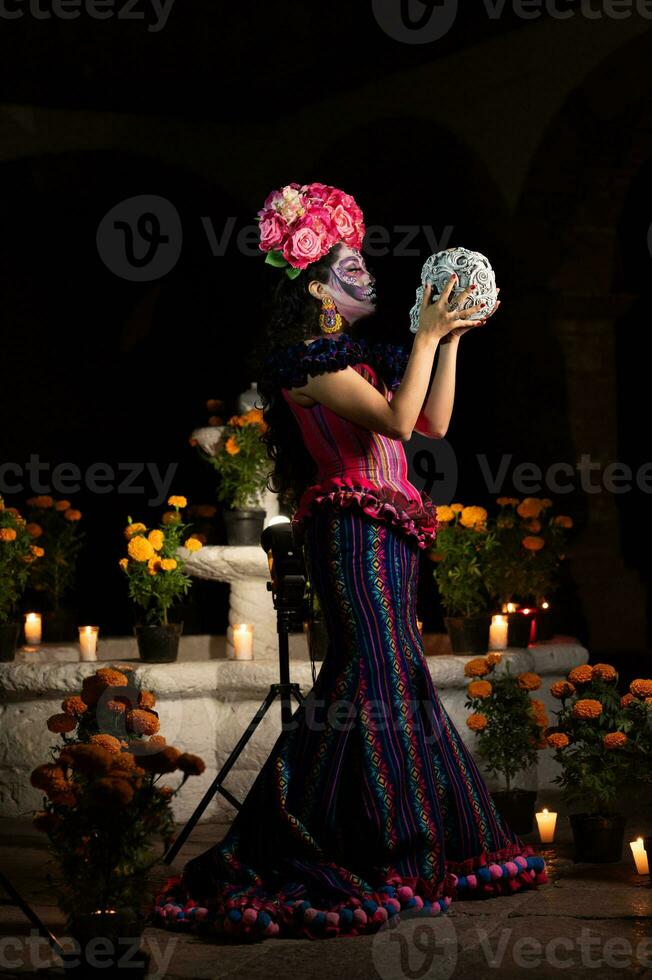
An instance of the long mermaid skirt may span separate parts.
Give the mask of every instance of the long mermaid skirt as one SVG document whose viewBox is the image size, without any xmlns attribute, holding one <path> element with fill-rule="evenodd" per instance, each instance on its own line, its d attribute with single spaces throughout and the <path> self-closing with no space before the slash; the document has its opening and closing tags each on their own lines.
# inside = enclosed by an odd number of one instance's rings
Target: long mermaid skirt
<svg viewBox="0 0 652 980">
<path fill-rule="evenodd" d="M 416 617 L 419 550 L 401 531 L 357 511 L 324 504 L 304 524 L 309 573 L 329 628 L 329 648 L 311 692 L 293 714 L 291 726 L 281 733 L 224 839 L 185 866 L 183 877 L 169 881 L 155 904 L 160 919 L 168 926 L 200 927 L 233 937 L 304 936 L 312 938 L 369 933 L 406 908 L 425 916 L 446 912 L 452 900 L 507 894 L 547 881 L 544 861 L 507 826 L 496 810 L 478 768 L 442 704 L 427 667 Z"/>
</svg>

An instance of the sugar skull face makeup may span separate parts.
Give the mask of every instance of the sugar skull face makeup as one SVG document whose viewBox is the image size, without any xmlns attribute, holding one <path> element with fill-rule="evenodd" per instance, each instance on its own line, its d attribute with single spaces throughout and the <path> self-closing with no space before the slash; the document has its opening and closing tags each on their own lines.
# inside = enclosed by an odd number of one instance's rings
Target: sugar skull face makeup
<svg viewBox="0 0 652 980">
<path fill-rule="evenodd" d="M 347 322 L 351 323 L 373 312 L 376 304 L 375 279 L 368 271 L 364 259 L 358 250 L 347 246 L 341 246 L 334 263 L 331 268 L 327 285 L 338 310 Z"/>
</svg>

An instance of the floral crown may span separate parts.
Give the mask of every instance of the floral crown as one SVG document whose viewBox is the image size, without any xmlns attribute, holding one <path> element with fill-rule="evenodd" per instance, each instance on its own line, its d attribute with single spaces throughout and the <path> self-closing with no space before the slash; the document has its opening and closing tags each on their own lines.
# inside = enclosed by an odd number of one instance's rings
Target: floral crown
<svg viewBox="0 0 652 980">
<path fill-rule="evenodd" d="M 325 256 L 332 246 L 341 242 L 353 248 L 361 249 L 365 231 L 363 214 L 353 197 L 334 187 L 318 183 L 303 185 L 292 183 L 271 193 L 258 213 L 261 240 L 259 246 L 261 250 L 267 253 L 266 262 L 285 271 L 290 278 L 298 276 L 301 270 Z"/>
</svg>

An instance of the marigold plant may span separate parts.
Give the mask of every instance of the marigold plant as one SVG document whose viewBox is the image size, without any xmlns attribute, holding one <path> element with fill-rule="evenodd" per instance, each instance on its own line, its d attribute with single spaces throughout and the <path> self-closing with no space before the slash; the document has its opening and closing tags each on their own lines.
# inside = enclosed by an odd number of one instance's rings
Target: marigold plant
<svg viewBox="0 0 652 980">
<path fill-rule="evenodd" d="M 485 584 L 488 568 L 492 561 L 496 546 L 495 536 L 487 529 L 487 512 L 480 506 L 438 506 L 437 515 L 439 523 L 435 555 L 436 563 L 433 572 L 443 606 L 448 616 L 471 616 L 486 612 L 490 609 L 490 597 Z"/>
<path fill-rule="evenodd" d="M 253 409 L 243 414 L 231 416 L 223 427 L 214 456 L 209 454 L 200 447 L 196 447 L 201 456 L 214 467 L 218 475 L 217 498 L 231 508 L 244 509 L 259 501 L 267 486 L 272 467 L 263 435 L 267 428 L 261 410 Z"/>
<path fill-rule="evenodd" d="M 551 687 L 551 692 L 561 703 L 555 724 L 546 730 L 547 743 L 555 750 L 555 757 L 561 768 L 561 774 L 555 778 L 569 803 L 580 803 L 595 814 L 608 814 L 624 784 L 630 779 L 649 779 L 652 750 L 651 728 L 652 716 L 643 698 L 621 696 L 617 688 L 618 674 L 611 664 L 598 663 L 594 665 L 583 664 L 570 670 L 567 680 L 557 681 Z"/>
<path fill-rule="evenodd" d="M 505 661 L 504 670 L 496 669 L 503 659 L 494 653 L 490 661 L 486 658 L 476 658 L 465 665 L 465 675 L 475 678 L 491 675 L 491 680 L 471 680 L 467 688 L 466 707 L 473 710 L 467 718 L 467 726 L 478 735 L 478 752 L 491 776 L 501 778 L 507 790 L 511 789 L 513 779 L 517 774 L 535 763 L 538 749 L 543 747 L 543 730 L 549 724 L 543 703 L 530 698 L 530 691 L 538 688 L 542 680 L 531 671 L 515 675 L 511 673 L 509 661 Z"/>
<path fill-rule="evenodd" d="M 34 535 L 29 533 L 26 521 L 17 509 L 12 507 L 5 507 L 3 499 L 0 495 L 0 623 L 8 623 L 16 615 L 18 604 L 27 586 L 31 568 L 44 559 L 44 549 L 39 545 L 34 544 Z"/>
<path fill-rule="evenodd" d="M 59 868 L 63 886 L 59 891 L 61 908 L 70 916 L 102 909 L 139 908 L 147 873 L 159 858 L 154 852 L 157 840 L 169 844 L 175 827 L 170 803 L 190 776 L 201 774 L 206 766 L 200 758 L 167 745 L 160 734 L 149 738 L 144 733 L 160 726 L 153 693 L 141 690 L 137 676 L 132 669 L 102 668 L 85 679 L 81 693 L 64 698 L 62 712 L 49 720 L 48 729 L 61 732 L 61 743 L 52 749 L 51 761 L 39 766 L 31 774 L 31 784 L 44 794 L 41 808 L 34 816 L 34 826 L 49 837 L 51 851 Z M 108 705 L 117 695 L 129 709 L 118 715 Z M 129 715 L 149 715 L 151 724 L 130 724 Z M 176 785 L 160 785 L 161 776 L 178 772 Z M 66 726 L 61 724 L 62 716 L 68 719 Z"/>
<path fill-rule="evenodd" d="M 524 498 L 499 497 L 496 502 L 499 509 L 497 514 L 489 519 L 488 526 L 495 537 L 497 545 L 492 561 L 487 567 L 486 582 L 487 589 L 499 605 L 516 601 L 533 605 L 550 594 L 556 586 L 559 567 L 567 552 L 567 530 L 573 526 L 572 518 L 562 515 L 554 516 L 552 501 L 547 498 Z"/>
<path fill-rule="evenodd" d="M 127 577 L 129 585 L 129 595 L 136 605 L 144 610 L 146 622 L 152 624 L 167 624 L 170 609 L 191 587 L 192 579 L 184 569 L 184 560 L 178 550 L 181 545 L 195 552 L 202 547 L 201 542 L 188 534 L 190 525 L 184 523 L 180 511 L 187 504 L 186 497 L 170 496 L 167 504 L 175 509 L 166 513 L 176 515 L 173 521 L 163 519 L 160 528 L 148 529 L 146 525 L 129 521 L 124 531 L 127 547 L 127 556 L 120 559 L 119 566 Z"/>
<path fill-rule="evenodd" d="M 28 499 L 27 529 L 34 541 L 44 548 L 45 554 L 43 560 L 32 565 L 30 583 L 33 588 L 44 595 L 51 610 L 56 612 L 61 609 L 66 595 L 74 588 L 78 556 L 83 544 L 83 533 L 80 528 L 81 511 L 73 507 L 68 499 L 57 500 L 49 496 L 39 495 Z"/>
</svg>

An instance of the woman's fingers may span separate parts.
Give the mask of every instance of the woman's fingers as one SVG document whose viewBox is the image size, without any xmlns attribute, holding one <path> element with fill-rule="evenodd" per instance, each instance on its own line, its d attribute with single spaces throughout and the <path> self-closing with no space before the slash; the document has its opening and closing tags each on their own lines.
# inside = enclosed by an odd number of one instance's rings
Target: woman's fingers
<svg viewBox="0 0 652 980">
<path fill-rule="evenodd" d="M 450 301 L 450 297 L 453 289 L 457 283 L 458 279 L 457 275 L 453 274 L 449 280 L 440 297 L 440 301 L 447 305 Z"/>
<path fill-rule="evenodd" d="M 424 287 L 421 305 L 421 310 L 425 310 L 429 304 L 432 290 L 431 284 L 427 283 Z"/>
</svg>

